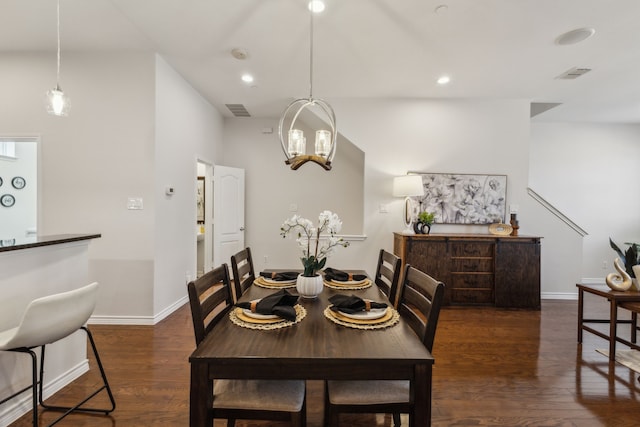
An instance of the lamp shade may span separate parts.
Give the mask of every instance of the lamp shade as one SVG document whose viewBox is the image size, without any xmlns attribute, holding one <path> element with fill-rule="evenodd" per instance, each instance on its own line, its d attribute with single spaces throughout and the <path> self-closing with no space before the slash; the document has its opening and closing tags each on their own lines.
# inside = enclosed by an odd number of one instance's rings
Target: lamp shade
<svg viewBox="0 0 640 427">
<path fill-rule="evenodd" d="M 404 176 L 395 177 L 393 183 L 393 196 L 399 197 L 424 196 L 424 191 L 422 177 L 418 175 L 406 175 Z"/>
</svg>

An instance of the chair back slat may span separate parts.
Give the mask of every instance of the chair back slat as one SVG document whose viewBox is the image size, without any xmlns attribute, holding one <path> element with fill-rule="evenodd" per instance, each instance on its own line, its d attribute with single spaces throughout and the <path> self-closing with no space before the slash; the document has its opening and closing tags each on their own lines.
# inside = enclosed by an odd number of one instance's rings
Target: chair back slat
<svg viewBox="0 0 640 427">
<path fill-rule="evenodd" d="M 381 249 L 380 251 L 374 280 L 376 284 L 384 293 L 395 307 L 397 307 L 398 288 L 401 269 L 401 259 L 393 254 Z"/>
<path fill-rule="evenodd" d="M 421 339 L 426 348 L 430 351 L 432 351 L 440 311 L 442 304 L 444 293 L 444 284 L 425 273 L 407 264 L 405 268 L 404 279 L 402 287 L 402 292 L 398 308 L 401 315 Z"/>
<path fill-rule="evenodd" d="M 189 282 L 187 286 L 195 336 L 197 346 L 213 328 L 218 321 L 230 310 L 233 304 L 228 265 L 225 263 L 202 276 L 194 281 Z"/>
<path fill-rule="evenodd" d="M 256 278 L 252 258 L 251 251 L 248 247 L 232 256 L 231 257 L 231 261 L 234 286 L 234 302 L 236 302 L 242 295 L 253 283 Z"/>
</svg>

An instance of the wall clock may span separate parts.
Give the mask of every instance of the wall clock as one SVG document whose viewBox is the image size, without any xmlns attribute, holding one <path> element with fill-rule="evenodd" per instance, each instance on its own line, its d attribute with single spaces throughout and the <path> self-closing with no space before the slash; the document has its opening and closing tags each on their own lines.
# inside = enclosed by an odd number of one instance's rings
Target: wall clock
<svg viewBox="0 0 640 427">
<path fill-rule="evenodd" d="M 15 197 L 9 194 L 5 194 L 1 196 L 0 197 L 0 204 L 5 207 L 10 207 L 14 205 L 15 203 Z"/>
<path fill-rule="evenodd" d="M 26 183 L 25 179 L 21 177 L 17 176 L 18 177 L 14 177 L 11 182 L 13 187 L 16 189 L 22 189 L 25 187 Z"/>
</svg>

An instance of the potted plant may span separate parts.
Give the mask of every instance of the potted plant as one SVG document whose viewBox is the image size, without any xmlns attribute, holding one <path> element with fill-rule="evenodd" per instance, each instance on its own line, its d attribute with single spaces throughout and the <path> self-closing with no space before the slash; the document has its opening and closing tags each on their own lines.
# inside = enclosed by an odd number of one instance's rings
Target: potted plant
<svg viewBox="0 0 640 427">
<path fill-rule="evenodd" d="M 631 243 L 628 249 L 624 252 L 610 239 L 610 245 L 613 250 L 618 254 L 619 258 L 623 261 L 627 274 L 632 278 L 636 278 L 635 272 L 639 270 L 632 268 L 640 264 L 640 244 L 636 243 Z"/>
<path fill-rule="evenodd" d="M 297 230 L 297 242 L 303 254 L 301 259 L 304 270 L 298 277 L 296 286 L 300 296 L 307 298 L 314 298 L 321 292 L 323 285 L 322 278 L 318 272 L 325 266 L 327 258 L 333 251 L 333 247 L 340 246 L 347 247 L 350 243 L 335 235 L 341 230 L 342 223 L 338 215 L 327 210 L 320 213 L 317 227 L 308 219 L 295 215 L 284 222 L 281 227 L 281 234 L 284 239 L 292 230 Z"/>
<path fill-rule="evenodd" d="M 429 234 L 431 226 L 435 218 L 435 214 L 425 211 L 423 211 L 418 214 L 418 221 L 414 225 L 414 231 L 418 234 Z"/>
</svg>

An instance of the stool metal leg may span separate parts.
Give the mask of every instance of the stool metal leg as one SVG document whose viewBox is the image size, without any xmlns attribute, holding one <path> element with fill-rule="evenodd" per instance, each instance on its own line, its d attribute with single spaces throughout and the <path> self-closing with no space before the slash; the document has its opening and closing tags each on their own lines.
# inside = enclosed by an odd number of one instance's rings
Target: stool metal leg
<svg viewBox="0 0 640 427">
<path fill-rule="evenodd" d="M 35 352 L 29 348 L 18 348 L 16 349 L 6 350 L 13 352 L 29 354 L 32 360 L 32 384 L 1 400 L 0 405 L 25 392 L 30 389 L 32 390 L 32 404 L 33 426 L 38 427 L 38 387 L 37 372 L 38 374 L 37 365 L 37 357 Z"/>
<path fill-rule="evenodd" d="M 40 388 L 38 396 L 40 405 L 47 410 L 62 411 L 66 411 L 62 415 L 49 425 L 50 427 L 56 424 L 61 420 L 72 412 L 77 411 L 95 413 L 103 413 L 106 415 L 115 410 L 116 404 L 102 364 L 92 335 L 88 328 L 84 327 L 80 327 L 86 332 L 88 338 L 100 372 L 103 383 L 103 385 L 88 396 L 83 400 L 74 406 L 70 407 L 50 405 L 43 403 L 42 393 L 44 369 L 44 345 L 42 348 L 42 352 L 40 370 L 40 380 L 39 382 Z M 111 404 L 111 408 L 86 408 L 81 406 L 98 394 L 101 390 L 106 390 Z"/>
</svg>

